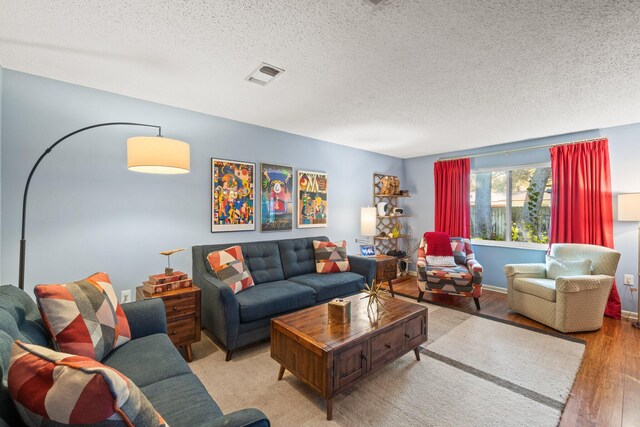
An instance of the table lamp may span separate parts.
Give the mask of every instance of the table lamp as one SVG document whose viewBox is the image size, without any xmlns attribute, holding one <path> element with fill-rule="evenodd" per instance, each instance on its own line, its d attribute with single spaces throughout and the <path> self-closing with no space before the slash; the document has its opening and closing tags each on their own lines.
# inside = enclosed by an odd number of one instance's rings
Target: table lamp
<svg viewBox="0 0 640 427">
<path fill-rule="evenodd" d="M 629 194 L 622 194 L 618 195 L 618 221 L 631 221 L 639 223 L 638 236 L 638 277 L 640 280 L 640 193 L 631 193 Z M 640 328 L 640 318 L 632 324 L 636 328 Z M 640 291 L 639 293 L 638 300 L 639 304 L 638 306 L 640 311 Z"/>
<path fill-rule="evenodd" d="M 377 211 L 375 207 L 361 207 L 361 235 L 370 237 L 376 235 L 377 228 L 376 219 L 377 221 L 376 215 Z"/>
</svg>

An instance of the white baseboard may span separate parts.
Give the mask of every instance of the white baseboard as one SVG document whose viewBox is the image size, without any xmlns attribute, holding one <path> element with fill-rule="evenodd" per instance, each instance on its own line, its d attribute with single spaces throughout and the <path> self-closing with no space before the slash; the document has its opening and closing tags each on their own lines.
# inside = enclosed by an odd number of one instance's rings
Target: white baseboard
<svg viewBox="0 0 640 427">
<path fill-rule="evenodd" d="M 638 319 L 638 313 L 624 310 L 622 310 L 621 315 L 622 319 L 625 320 L 630 320 L 637 321 Z"/>
<path fill-rule="evenodd" d="M 482 287 L 483 290 L 487 290 L 491 291 L 505 294 L 507 293 L 507 289 L 505 288 L 489 285 L 487 285 L 483 284 Z"/>
</svg>

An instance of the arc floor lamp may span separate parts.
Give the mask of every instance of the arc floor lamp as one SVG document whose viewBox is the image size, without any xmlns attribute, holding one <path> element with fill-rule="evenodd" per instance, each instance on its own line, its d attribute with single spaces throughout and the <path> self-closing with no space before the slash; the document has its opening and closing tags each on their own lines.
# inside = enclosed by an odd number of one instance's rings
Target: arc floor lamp
<svg viewBox="0 0 640 427">
<path fill-rule="evenodd" d="M 158 130 L 158 136 L 145 136 L 128 138 L 127 145 L 128 169 L 135 172 L 165 174 L 181 174 L 190 172 L 190 149 L 187 143 L 181 141 L 162 137 L 161 126 L 148 124 L 128 122 L 111 122 L 92 125 L 74 131 L 64 136 L 49 146 L 37 160 L 29 173 L 25 186 L 23 197 L 20 251 L 19 278 L 19 288 L 24 290 L 24 275 L 26 250 L 25 227 L 28 191 L 34 173 L 44 157 L 50 153 L 57 145 L 70 137 L 82 132 L 99 127 L 114 126 L 132 126 L 154 128 Z"/>
</svg>

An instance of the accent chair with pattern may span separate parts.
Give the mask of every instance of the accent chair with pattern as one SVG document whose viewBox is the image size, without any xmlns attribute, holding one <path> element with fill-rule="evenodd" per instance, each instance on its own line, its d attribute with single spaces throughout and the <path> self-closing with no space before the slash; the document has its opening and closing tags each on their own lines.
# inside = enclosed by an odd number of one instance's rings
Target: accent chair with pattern
<svg viewBox="0 0 640 427">
<path fill-rule="evenodd" d="M 620 256 L 619 252 L 605 247 L 583 244 L 553 244 L 546 264 L 511 264 L 504 267 L 507 280 L 508 302 L 510 309 L 518 313 L 565 333 L 572 332 L 597 330 L 601 328 L 605 308 L 614 280 Z M 576 269 L 575 261 L 590 260 L 590 275 L 580 271 L 558 270 L 558 264 L 575 264 L 571 268 Z"/>
<path fill-rule="evenodd" d="M 456 266 L 430 266 L 427 261 L 427 244 L 423 236 L 418 249 L 418 258 L 417 262 L 418 272 L 418 283 L 419 291 L 418 302 L 422 301 L 425 292 L 437 294 L 446 294 L 464 296 L 473 298 L 477 309 L 480 310 L 479 299 L 482 293 L 482 283 L 483 269 L 480 263 L 476 260 L 470 240 L 458 237 L 451 237 L 450 240 Z"/>
</svg>

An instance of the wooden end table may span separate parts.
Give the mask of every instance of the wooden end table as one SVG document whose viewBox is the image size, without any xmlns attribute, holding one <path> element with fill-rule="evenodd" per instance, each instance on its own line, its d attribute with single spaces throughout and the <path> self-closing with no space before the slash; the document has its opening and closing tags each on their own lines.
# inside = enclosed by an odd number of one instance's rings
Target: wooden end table
<svg viewBox="0 0 640 427">
<path fill-rule="evenodd" d="M 177 347 L 182 347 L 185 349 L 186 359 L 190 363 L 193 359 L 191 344 L 200 341 L 201 337 L 201 323 L 200 319 L 201 313 L 201 290 L 197 286 L 152 295 L 143 291 L 143 287 L 141 286 L 136 288 L 136 294 L 137 300 L 142 300 L 152 298 L 161 298 L 165 306 L 167 325 L 167 333 L 173 344 Z"/>
<path fill-rule="evenodd" d="M 327 420 L 332 419 L 334 397 L 408 352 L 414 350 L 416 359 L 420 361 L 419 346 L 427 341 L 427 310 L 425 306 L 398 299 L 385 299 L 385 307 L 367 311 L 368 300 L 361 295 L 355 295 L 347 298 L 351 301 L 351 321 L 344 324 L 328 323 L 328 304 L 323 304 L 271 319 L 271 357 L 280 364 L 278 380 L 282 379 L 285 371 L 289 371 L 327 401 Z"/>
<path fill-rule="evenodd" d="M 370 257 L 376 261 L 376 274 L 375 278 L 376 282 L 382 282 L 387 281 L 388 286 L 392 297 L 395 297 L 393 286 L 393 280 L 398 279 L 398 266 L 397 268 L 398 259 L 399 258 L 387 255 L 377 255 L 373 257 Z"/>
</svg>

